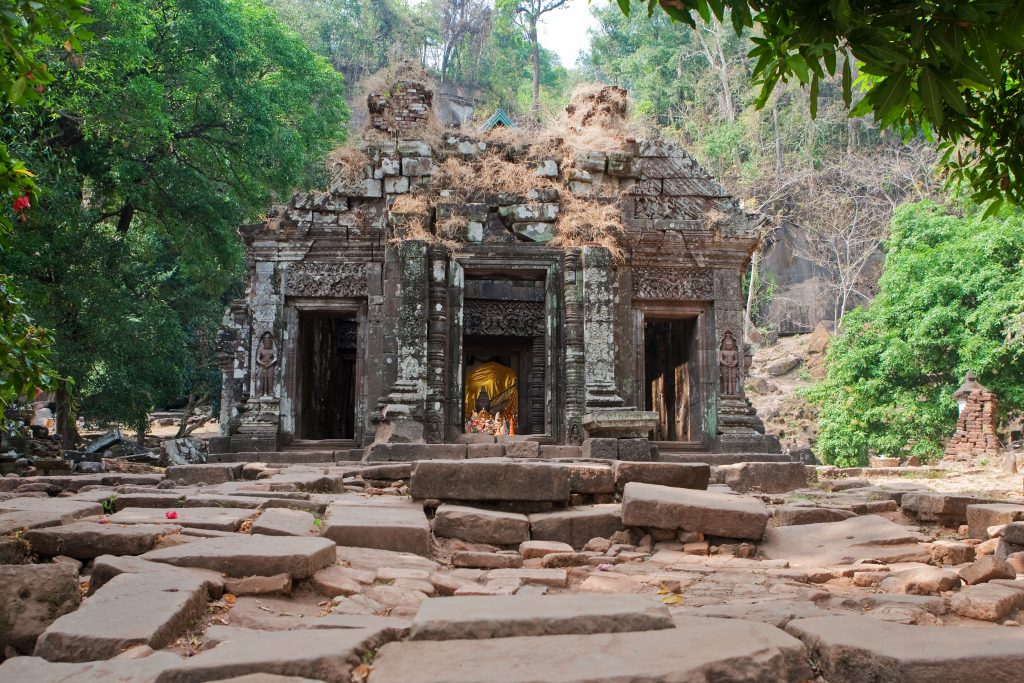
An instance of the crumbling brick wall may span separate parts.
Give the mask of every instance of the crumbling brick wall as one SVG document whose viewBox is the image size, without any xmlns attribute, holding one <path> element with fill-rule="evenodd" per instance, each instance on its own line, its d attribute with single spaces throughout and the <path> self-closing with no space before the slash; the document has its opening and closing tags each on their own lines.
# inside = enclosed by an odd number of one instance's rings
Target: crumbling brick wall
<svg viewBox="0 0 1024 683">
<path fill-rule="evenodd" d="M 390 92 L 382 93 L 372 93 L 368 95 L 369 127 L 386 134 L 391 135 L 423 126 L 427 123 L 433 103 L 433 91 L 423 83 L 412 80 L 399 80 Z"/>
<path fill-rule="evenodd" d="M 945 458 L 952 460 L 970 460 L 980 457 L 992 457 L 1001 455 L 1003 449 L 997 435 L 998 419 L 998 399 L 989 389 L 980 386 L 966 395 L 966 403 L 959 417 L 956 431 L 945 447 Z"/>
</svg>

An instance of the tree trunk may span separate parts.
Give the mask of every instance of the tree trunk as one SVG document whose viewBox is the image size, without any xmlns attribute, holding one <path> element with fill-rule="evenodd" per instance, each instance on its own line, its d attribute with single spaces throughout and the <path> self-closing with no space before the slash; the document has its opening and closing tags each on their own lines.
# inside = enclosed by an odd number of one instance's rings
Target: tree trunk
<svg viewBox="0 0 1024 683">
<path fill-rule="evenodd" d="M 142 419 L 137 426 L 136 445 L 141 448 L 145 448 L 145 439 L 149 426 L 148 419 Z"/>
<path fill-rule="evenodd" d="M 537 17 L 530 16 L 529 21 L 529 40 L 531 44 L 531 58 L 533 70 L 531 112 L 533 118 L 536 119 L 539 111 L 540 75 L 540 55 L 539 42 L 537 28 Z"/>
<path fill-rule="evenodd" d="M 71 389 L 66 380 L 61 380 L 58 384 L 55 398 L 56 408 L 56 428 L 61 437 L 62 448 L 66 450 L 76 449 L 79 439 L 74 408 L 74 398 Z"/>
<path fill-rule="evenodd" d="M 746 305 L 746 311 L 743 323 L 743 336 L 742 343 L 747 344 L 748 325 L 752 323 L 752 307 L 755 297 L 755 292 L 757 285 L 760 255 L 760 250 L 756 250 L 752 256 L 750 270 L 750 278 L 748 284 L 748 289 Z"/>
<path fill-rule="evenodd" d="M 191 416 L 195 408 L 197 401 L 194 393 L 189 393 L 188 402 L 183 411 L 175 438 L 178 439 L 184 438 L 187 434 L 188 420 Z"/>
<path fill-rule="evenodd" d="M 783 171 L 783 164 L 784 158 L 780 124 L 779 120 L 778 103 L 776 99 L 772 106 L 772 113 L 774 144 L 775 168 L 775 173 L 780 176 Z"/>
</svg>

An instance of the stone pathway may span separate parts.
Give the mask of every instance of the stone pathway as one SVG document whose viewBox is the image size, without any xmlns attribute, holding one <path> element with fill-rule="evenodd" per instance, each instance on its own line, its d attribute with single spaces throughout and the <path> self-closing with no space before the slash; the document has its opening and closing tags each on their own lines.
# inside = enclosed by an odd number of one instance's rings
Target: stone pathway
<svg viewBox="0 0 1024 683">
<path fill-rule="evenodd" d="M 822 681 L 1017 680 L 1024 661 L 1024 500 L 975 492 L 933 491 L 926 480 L 892 482 L 781 463 L 723 465 L 483 457 L 465 459 L 257 467 L 241 462 L 169 468 L 165 476 L 0 478 L 0 615 L 8 615 L 0 635 L 0 681 L 308 681 L 390 683 L 661 681 Z"/>
</svg>

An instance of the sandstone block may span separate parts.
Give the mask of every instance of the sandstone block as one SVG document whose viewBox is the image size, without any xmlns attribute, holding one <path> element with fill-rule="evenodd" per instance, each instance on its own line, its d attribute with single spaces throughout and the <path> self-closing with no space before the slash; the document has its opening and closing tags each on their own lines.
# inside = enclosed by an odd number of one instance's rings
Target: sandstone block
<svg viewBox="0 0 1024 683">
<path fill-rule="evenodd" d="M 618 459 L 618 440 L 614 438 L 589 438 L 583 440 L 582 447 L 582 458 L 606 459 L 613 460 Z"/>
<path fill-rule="evenodd" d="M 881 588 L 888 593 L 902 593 L 916 595 L 933 595 L 958 588 L 961 582 L 960 576 L 954 571 L 935 567 L 911 569 L 894 573 L 881 581 Z"/>
<path fill-rule="evenodd" d="M 38 555 L 47 558 L 62 555 L 82 560 L 89 560 L 105 554 L 122 555 L 140 555 L 150 550 L 162 536 L 179 532 L 182 527 L 170 525 L 144 524 L 125 526 L 113 524 L 100 524 L 93 522 L 76 522 L 72 524 L 28 530 L 24 536 Z"/>
<path fill-rule="evenodd" d="M 529 520 L 526 515 L 446 504 L 437 509 L 434 522 L 434 535 L 458 538 L 469 542 L 501 545 L 518 544 L 529 539 Z"/>
<path fill-rule="evenodd" d="M 376 443 L 371 445 L 365 450 L 364 462 L 370 463 L 389 462 L 411 462 L 423 460 L 441 459 L 446 460 L 460 460 L 466 458 L 466 444 L 425 444 L 403 443 Z"/>
<path fill-rule="evenodd" d="M 80 681 L 104 681 L 120 683 L 150 683 L 157 680 L 161 673 L 182 663 L 185 659 L 171 652 L 160 651 L 138 659 L 115 658 L 110 660 L 78 663 L 66 663 L 50 662 L 42 658 L 25 656 L 8 659 L 0 667 L 0 681 L 34 681 L 52 683 L 76 683 Z M 144 646 L 136 646 L 135 650 L 141 650 Z M 272 683 L 267 680 L 260 683 Z"/>
<path fill-rule="evenodd" d="M 153 551 L 145 554 L 143 559 L 175 566 L 208 569 L 220 572 L 233 577 L 241 577 L 257 575 L 268 576 L 286 572 L 296 579 L 304 579 L 335 562 L 335 542 L 324 538 L 282 537 L 233 535 L 203 539 L 182 545 Z"/>
<path fill-rule="evenodd" d="M 566 588 L 568 580 L 568 572 L 564 569 L 525 569 L 511 568 L 509 569 L 499 569 L 491 570 L 487 575 L 488 580 L 505 579 L 516 579 L 526 584 L 547 586 L 557 588 Z"/>
<path fill-rule="evenodd" d="M 1024 521 L 1024 505 L 1004 503 L 968 504 L 966 511 L 969 537 L 981 540 L 988 540 L 987 528 L 992 526 L 1008 524 L 1012 522 Z"/>
<path fill-rule="evenodd" d="M 960 576 L 966 584 L 973 585 L 983 583 L 996 579 L 1016 579 L 1016 571 L 1009 563 L 992 555 L 987 555 L 980 558 L 970 565 L 959 570 Z"/>
<path fill-rule="evenodd" d="M 426 556 L 430 553 L 430 526 L 421 506 L 408 500 L 371 498 L 367 499 L 354 497 L 350 500 L 340 499 L 331 503 L 321 528 L 322 537 L 335 541 L 339 546 L 347 546 L 405 552 Z"/>
<path fill-rule="evenodd" d="M 1002 540 L 1013 545 L 1024 545 L 1024 522 L 1013 522 L 1007 524 L 1002 531 L 1001 536 Z"/>
<path fill-rule="evenodd" d="M 973 562 L 975 558 L 975 548 L 971 544 L 953 541 L 940 540 L 932 543 L 931 550 L 931 556 L 932 562 L 938 565 L 957 565 L 969 562 Z"/>
<path fill-rule="evenodd" d="M 901 506 L 904 513 L 921 521 L 940 523 L 953 526 L 967 523 L 967 508 L 971 505 L 990 503 L 989 499 L 938 493 L 922 493 L 913 492 L 904 494 L 901 501 Z"/>
<path fill-rule="evenodd" d="M 290 595 L 292 588 L 291 576 L 285 573 L 268 576 L 254 576 L 227 580 L 225 584 L 226 592 L 237 596 L 275 594 Z"/>
<path fill-rule="evenodd" d="M 987 583 L 966 587 L 952 596 L 950 603 L 952 611 L 961 616 L 973 619 L 996 622 L 1001 621 L 1016 609 L 1024 608 L 1024 590 L 994 583 Z"/>
<path fill-rule="evenodd" d="M 219 599 L 224 591 L 224 578 L 221 573 L 207 569 L 184 568 L 148 561 L 139 557 L 103 555 L 94 560 L 87 595 L 91 596 L 114 577 L 123 574 L 146 574 L 160 572 L 186 575 L 186 580 L 197 580 L 204 586 L 210 599 Z"/>
<path fill-rule="evenodd" d="M 462 462 L 434 461 L 417 461 L 412 474 L 410 488 L 412 497 L 418 499 L 432 498 L 449 501 L 542 501 L 563 502 L 568 500 L 570 494 L 569 475 L 568 470 L 543 462 L 521 461 L 498 461 L 482 459 Z"/>
<path fill-rule="evenodd" d="M 460 551 L 453 554 L 452 559 L 452 565 L 456 567 L 487 569 L 517 568 L 522 567 L 523 558 L 520 554 L 506 553 L 497 553 L 466 551 Z"/>
<path fill-rule="evenodd" d="M 590 506 L 581 506 L 564 510 L 530 515 L 531 535 L 532 540 L 556 541 L 570 545 L 575 549 L 580 549 L 592 538 L 598 537 L 607 538 L 616 532 L 624 529 L 622 518 L 622 507 L 617 504 L 603 504 Z"/>
<path fill-rule="evenodd" d="M 252 525 L 252 534 L 258 534 L 274 536 L 316 536 L 317 528 L 314 523 L 315 519 L 314 515 L 305 511 L 280 508 L 264 510 Z"/>
<path fill-rule="evenodd" d="M 837 522 L 778 527 L 767 529 L 764 541 L 759 547 L 759 554 L 766 559 L 788 560 L 791 564 L 816 567 L 851 564 L 860 559 L 876 559 L 888 562 L 911 561 L 927 562 L 930 558 L 929 548 L 918 542 L 924 538 L 903 526 L 876 515 L 865 515 Z"/>
<path fill-rule="evenodd" d="M 652 460 L 651 445 L 647 438 L 625 438 L 617 440 L 617 456 L 618 460 L 640 462 L 649 462 Z"/>
<path fill-rule="evenodd" d="M 715 481 L 726 484 L 735 491 L 743 493 L 750 491 L 758 491 L 764 493 L 782 493 L 805 487 L 807 483 L 806 467 L 800 462 L 747 462 L 730 465 L 722 465 L 715 468 Z"/>
<path fill-rule="evenodd" d="M 214 463 L 210 464 L 172 466 L 167 468 L 165 474 L 165 479 L 171 481 L 183 481 L 186 485 L 201 484 L 218 484 L 242 479 L 242 469 L 245 463 Z"/>
<path fill-rule="evenodd" d="M 493 458 L 505 456 L 505 445 L 496 443 L 469 443 L 467 446 L 467 458 Z"/>
<path fill-rule="evenodd" d="M 41 565 L 0 565 L 0 651 L 9 646 L 23 654 L 31 654 L 38 638 L 56 619 L 80 607 L 81 597 L 78 584 L 78 574 L 66 565 L 45 564 Z"/>
<path fill-rule="evenodd" d="M 175 508 L 168 510 L 161 508 L 126 508 L 108 517 L 110 523 L 115 525 L 130 524 L 157 525 L 163 523 L 173 524 L 180 527 L 229 532 L 237 531 L 242 524 L 255 513 L 251 510 L 243 509 L 209 507 L 196 507 L 192 508 Z M 167 517 L 168 512 L 173 512 L 173 519 Z"/>
<path fill-rule="evenodd" d="M 632 482 L 625 486 L 622 507 L 623 522 L 627 526 L 680 529 L 702 532 L 707 535 L 758 540 L 764 535 L 768 517 L 767 507 L 760 500 L 715 492 L 676 488 Z"/>
<path fill-rule="evenodd" d="M 615 462 L 615 487 L 621 492 L 627 483 L 635 482 L 690 489 L 707 489 L 710 475 L 710 466 L 704 463 Z"/>
<path fill-rule="evenodd" d="M 580 566 L 588 566 L 593 555 L 589 553 L 579 552 L 566 552 L 564 553 L 551 553 L 544 556 L 541 561 L 542 567 L 551 569 L 556 568 L 562 568 Z"/>
<path fill-rule="evenodd" d="M 563 465 L 569 471 L 570 485 L 571 492 L 575 494 L 606 494 L 614 493 L 615 489 L 614 473 L 612 468 L 602 464 L 584 463 L 573 463 Z"/>
<path fill-rule="evenodd" d="M 504 447 L 504 453 L 506 457 L 515 458 L 536 458 L 540 457 L 540 446 L 538 442 L 525 440 L 508 440 L 500 442 Z"/>
<path fill-rule="evenodd" d="M 529 559 L 542 558 L 546 555 L 553 553 L 569 552 L 573 552 L 573 547 L 566 543 L 555 541 L 549 541 L 531 540 L 520 543 L 519 550 L 524 559 Z"/>
<path fill-rule="evenodd" d="M 854 512 L 842 509 L 791 505 L 783 505 L 775 508 L 772 517 L 775 526 L 791 526 L 842 521 L 857 516 Z"/>
</svg>

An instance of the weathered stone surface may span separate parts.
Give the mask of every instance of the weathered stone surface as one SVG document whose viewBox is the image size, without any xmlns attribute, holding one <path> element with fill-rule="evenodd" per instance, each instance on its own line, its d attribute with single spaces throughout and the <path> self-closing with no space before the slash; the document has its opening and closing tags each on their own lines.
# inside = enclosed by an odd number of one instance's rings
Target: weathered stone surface
<svg viewBox="0 0 1024 683">
<path fill-rule="evenodd" d="M 31 654 L 40 634 L 58 618 L 78 608 L 82 598 L 78 587 L 78 574 L 66 565 L 54 564 L 39 565 L 0 565 L 0 651 L 9 646 L 14 647 L 20 654 Z"/>
<path fill-rule="evenodd" d="M 614 438 L 598 437 L 592 438 L 584 439 L 582 443 L 582 457 L 587 458 L 615 460 L 618 458 L 618 440 Z"/>
<path fill-rule="evenodd" d="M 992 555 L 981 557 L 970 565 L 959 570 L 959 574 L 965 583 L 972 585 L 984 583 L 996 579 L 1016 579 L 1016 571 L 1009 563 Z"/>
<path fill-rule="evenodd" d="M 375 576 L 369 572 L 361 573 L 357 570 L 336 566 L 331 566 L 316 572 L 310 579 L 310 584 L 313 588 L 326 597 L 349 596 L 359 593 L 363 590 L 363 584 L 371 584 Z"/>
<path fill-rule="evenodd" d="M 560 568 L 582 566 L 589 566 L 590 560 L 594 557 L 592 553 L 575 552 L 570 552 L 566 553 L 551 553 L 543 557 L 541 563 L 543 568 Z"/>
<path fill-rule="evenodd" d="M 82 560 L 89 560 L 105 554 L 122 555 L 140 555 L 150 550 L 162 536 L 179 532 L 181 527 L 172 525 L 142 524 L 134 525 L 100 524 L 93 522 L 76 522 L 71 524 L 30 530 L 24 536 L 39 556 L 47 558 L 62 555 Z"/>
<path fill-rule="evenodd" d="M 1020 546 L 1024 545 L 1024 522 L 1013 522 L 1006 525 L 1003 529 L 1001 535 L 1002 540 L 1007 543 Z"/>
<path fill-rule="evenodd" d="M 412 497 L 418 499 L 431 498 L 448 501 L 545 501 L 562 502 L 568 500 L 570 493 L 569 474 L 567 470 L 544 462 L 522 461 L 502 461 L 478 459 L 464 462 L 438 461 L 422 461 L 415 464 L 411 478 L 410 489 Z"/>
<path fill-rule="evenodd" d="M 954 571 L 935 567 L 925 567 L 896 572 L 882 580 L 880 585 L 883 590 L 889 593 L 903 593 L 915 595 L 933 595 L 958 588 L 961 582 L 960 576 Z"/>
<path fill-rule="evenodd" d="M 922 537 L 906 528 L 876 515 L 864 515 L 837 522 L 768 528 L 764 541 L 759 547 L 759 553 L 766 559 L 788 560 L 792 565 L 813 566 L 828 566 L 854 563 L 860 559 L 874 559 L 891 562 L 902 561 L 928 561 L 930 554 L 928 548 L 919 542 Z"/>
<path fill-rule="evenodd" d="M 983 584 L 967 586 L 952 596 L 950 603 L 951 609 L 958 615 L 974 619 L 997 622 L 1005 618 L 1014 610 L 1024 608 L 1024 588 L 1016 588 L 996 583 L 983 583 Z"/>
<path fill-rule="evenodd" d="M 410 633 L 411 640 L 449 640 L 498 638 L 520 636 L 607 633 L 675 628 L 667 608 L 635 595 L 569 595 L 550 596 L 464 597 L 430 599 L 422 604 L 413 621 Z"/>
<path fill-rule="evenodd" d="M 370 499 L 351 497 L 334 501 L 329 508 L 321 529 L 321 535 L 336 542 L 340 546 L 360 547 L 412 553 L 428 557 L 430 550 L 430 526 L 421 506 L 405 499 L 382 498 Z"/>
<path fill-rule="evenodd" d="M 614 493 L 615 489 L 614 470 L 607 465 L 591 463 L 572 463 L 563 465 L 569 470 L 571 494 L 597 494 Z"/>
<path fill-rule="evenodd" d="M 570 545 L 575 549 L 580 549 L 592 538 L 598 537 L 607 538 L 616 532 L 624 529 L 622 518 L 622 507 L 617 504 L 602 504 L 590 506 L 581 506 L 559 511 L 544 513 L 535 513 L 530 515 L 531 539 L 545 541 L 556 541 Z"/>
<path fill-rule="evenodd" d="M 785 630 L 803 641 L 807 647 L 812 661 L 826 680 L 847 683 L 872 683 L 884 681 L 931 681 L 1012 680 L 1018 677 L 1024 662 L 1024 650 L 1020 631 L 953 627 L 907 626 L 864 616 L 834 616 L 790 621 Z"/>
<path fill-rule="evenodd" d="M 812 679 L 801 643 L 767 624 L 734 620 L 698 618 L 676 618 L 676 629 L 606 634 L 497 638 L 484 641 L 410 641 L 386 645 L 375 660 L 371 683 L 529 683 L 541 681 L 548 683 L 680 683 L 684 681 L 729 681 L 733 683 L 795 683 Z"/>
<path fill-rule="evenodd" d="M 418 461 L 438 459 L 445 460 L 462 460 L 466 458 L 467 450 L 465 444 L 433 444 L 411 443 L 373 443 L 366 449 L 363 462 L 368 463 L 399 462 L 410 463 Z"/>
<path fill-rule="evenodd" d="M 190 465 L 183 465 L 168 467 L 165 473 L 166 479 L 172 481 L 181 481 L 188 485 L 201 483 L 208 484 L 217 484 L 242 479 L 242 469 L 245 463 L 212 463 L 214 464 Z"/>
<path fill-rule="evenodd" d="M 715 466 L 713 474 L 714 480 L 719 483 L 724 483 L 734 490 L 743 493 L 750 491 L 758 491 L 764 493 L 782 493 L 805 487 L 807 483 L 806 467 L 803 463 L 767 462 L 747 462 L 737 464 Z"/>
<path fill-rule="evenodd" d="M 151 525 L 167 523 L 182 527 L 220 531 L 237 531 L 244 521 L 254 514 L 252 510 L 211 507 L 196 507 L 194 508 L 174 508 L 170 510 L 159 508 L 125 508 L 109 517 L 110 524 L 142 524 Z M 174 518 L 167 518 L 167 512 L 173 512 Z"/>
<path fill-rule="evenodd" d="M 975 558 L 975 549 L 973 545 L 966 543 L 944 540 L 940 540 L 932 543 L 930 552 L 932 562 L 938 565 L 957 565 L 973 561 Z"/>
<path fill-rule="evenodd" d="M 202 583 L 211 599 L 219 599 L 224 591 L 224 578 L 222 574 L 213 570 L 177 567 L 149 561 L 139 557 L 103 555 L 94 560 L 87 595 L 91 595 L 116 576 L 123 574 L 145 574 L 160 572 L 185 575 Z"/>
<path fill-rule="evenodd" d="M 707 489 L 710 475 L 710 466 L 704 463 L 680 463 L 636 462 L 620 461 L 615 463 L 615 486 L 621 492 L 627 483 L 636 482 L 691 489 Z"/>
<path fill-rule="evenodd" d="M 703 607 L 688 609 L 681 613 L 684 617 L 707 617 L 759 621 L 782 629 L 791 621 L 795 619 L 829 616 L 830 612 L 811 602 L 799 602 L 792 600 L 771 600 L 749 604 L 736 604 L 710 605 Z"/>
<path fill-rule="evenodd" d="M 316 536 L 318 529 L 314 524 L 315 518 L 313 514 L 304 511 L 281 508 L 264 510 L 252 525 L 252 534 L 257 534 L 277 536 Z"/>
<path fill-rule="evenodd" d="M 78 662 L 110 658 L 130 646 L 143 644 L 156 649 L 163 648 L 181 633 L 190 621 L 205 613 L 207 592 L 202 581 L 181 574 L 158 572 L 149 574 L 123 574 L 110 580 L 77 610 L 58 619 L 39 637 L 34 654 L 51 661 Z"/>
<path fill-rule="evenodd" d="M 17 497 L 0 502 L 0 535 L 5 535 L 23 528 L 38 528 L 70 523 L 84 517 L 102 514 L 103 510 L 99 503 L 56 498 Z"/>
<path fill-rule="evenodd" d="M 968 522 L 967 515 L 967 508 L 971 505 L 990 503 L 989 499 L 940 493 L 925 493 L 911 492 L 903 495 L 901 502 L 901 507 L 904 513 L 921 521 L 934 522 L 950 525 L 964 524 Z"/>
<path fill-rule="evenodd" d="M 269 576 L 252 576 L 226 580 L 225 585 L 226 591 L 237 596 L 275 594 L 290 595 L 292 590 L 292 582 L 290 574 L 282 573 Z"/>
<path fill-rule="evenodd" d="M 526 584 L 542 585 L 557 588 L 563 588 L 567 586 L 568 580 L 568 572 L 563 569 L 545 569 L 495 569 L 487 573 L 488 580 L 501 579 L 517 579 Z"/>
<path fill-rule="evenodd" d="M 541 558 L 549 554 L 574 551 L 573 546 L 565 542 L 557 541 L 530 540 L 520 544 L 519 551 L 524 559 L 530 559 Z"/>
<path fill-rule="evenodd" d="M 499 545 L 518 544 L 529 539 L 530 521 L 525 515 L 446 504 L 437 509 L 434 522 L 434 535 L 458 538 L 469 542 L 494 544 Z"/>
<path fill-rule="evenodd" d="M 1024 505 L 1004 503 L 969 504 L 966 509 L 967 523 L 969 527 L 969 537 L 975 539 L 984 540 L 988 539 L 987 529 L 992 526 L 1006 524 L 1019 521 L 1024 521 Z"/>
<path fill-rule="evenodd" d="M 624 525 L 631 526 L 676 529 L 701 532 L 707 535 L 758 540 L 764 535 L 768 517 L 767 507 L 758 499 L 707 491 L 699 491 L 632 482 L 624 487 L 622 510 Z"/>
<path fill-rule="evenodd" d="M 856 516 L 854 512 L 842 509 L 792 505 L 783 505 L 775 508 L 772 515 L 772 520 L 775 526 L 791 526 L 841 521 Z"/>
<path fill-rule="evenodd" d="M 106 681 L 112 683 L 152 683 L 157 680 L 161 673 L 182 663 L 184 658 L 169 652 L 156 652 L 140 659 L 123 659 L 117 658 L 105 661 L 77 663 L 63 663 L 51 662 L 39 657 L 17 657 L 6 660 L 0 667 L 0 680 L 16 682 L 29 681 L 43 683 L 79 683 L 87 681 Z M 260 683 L 273 683 L 268 680 Z"/>
<path fill-rule="evenodd" d="M 234 577 L 241 577 L 257 575 L 268 576 L 286 572 L 296 579 L 306 578 L 335 562 L 335 542 L 324 538 L 281 537 L 235 535 L 204 539 L 178 546 L 152 551 L 142 556 L 144 559 L 176 566 L 209 569 Z"/>
<path fill-rule="evenodd" d="M 518 568 L 522 566 L 523 560 L 522 555 L 511 553 L 496 553 L 469 551 L 460 551 L 453 554 L 452 559 L 452 565 L 456 567 L 487 569 Z"/>
<path fill-rule="evenodd" d="M 278 632 L 241 633 L 234 639 L 225 640 L 215 647 L 190 658 L 183 664 L 166 671 L 157 679 L 159 683 L 191 683 L 220 680 L 231 677 L 257 673 L 304 677 L 330 683 L 350 683 L 352 670 L 361 663 L 364 652 L 377 648 L 400 634 L 399 628 L 340 628 L 306 629 Z"/>
<path fill-rule="evenodd" d="M 648 438 L 619 438 L 617 445 L 617 456 L 619 461 L 650 462 L 652 458 L 651 446 Z"/>
</svg>

